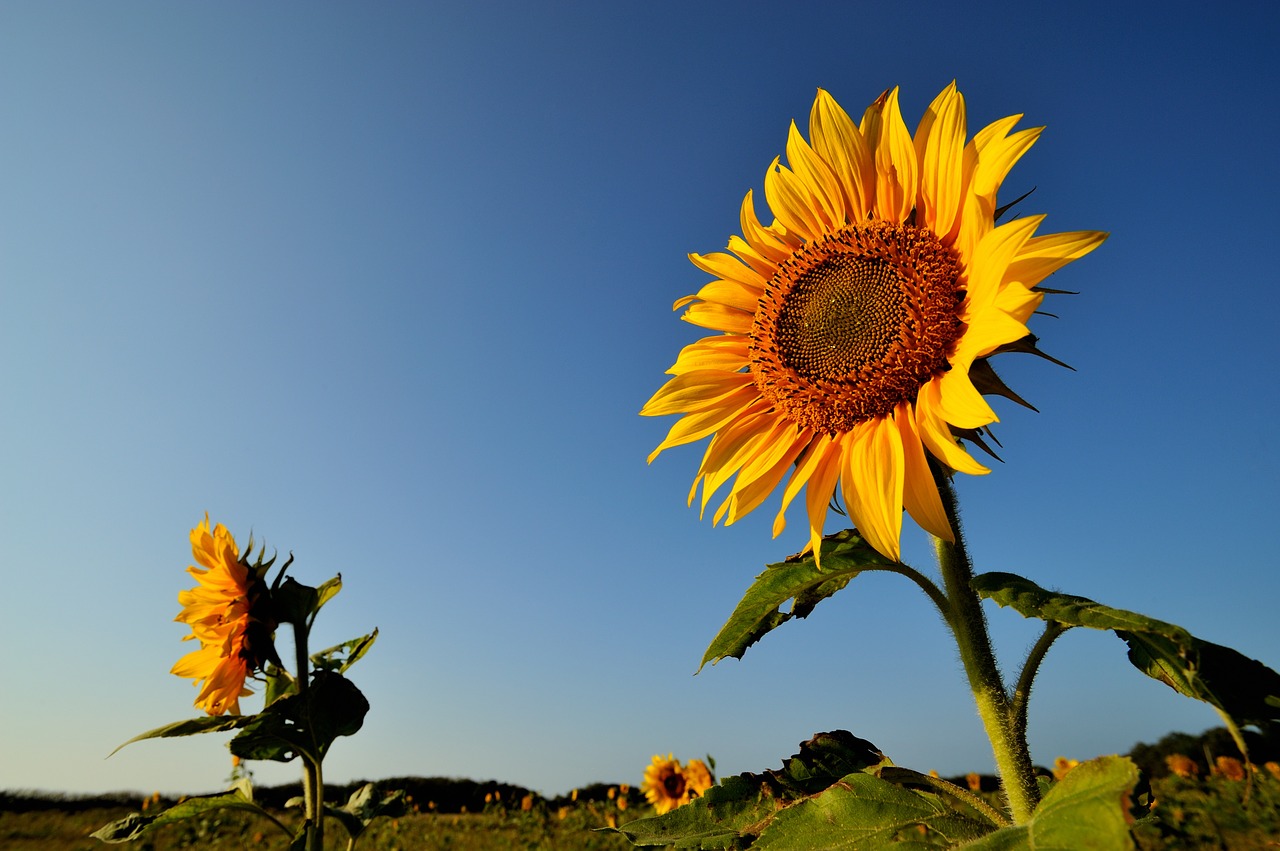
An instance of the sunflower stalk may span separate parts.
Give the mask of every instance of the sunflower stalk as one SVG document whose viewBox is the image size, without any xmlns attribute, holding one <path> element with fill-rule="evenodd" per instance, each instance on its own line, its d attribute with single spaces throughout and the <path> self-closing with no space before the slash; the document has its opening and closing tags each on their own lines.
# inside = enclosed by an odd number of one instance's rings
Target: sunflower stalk
<svg viewBox="0 0 1280 851">
<path fill-rule="evenodd" d="M 305 848 L 309 851 L 323 851 L 324 791 L 321 761 L 303 752 L 301 759 L 303 766 L 303 782 L 305 829 Z M 309 628 L 306 619 L 293 622 L 295 643 L 297 688 L 299 700 L 305 702 L 309 688 L 310 671 L 309 667 L 308 636 Z"/>
<path fill-rule="evenodd" d="M 978 711 L 991 744 L 1002 786 L 1014 823 L 1023 824 L 1029 822 L 1040 798 L 1025 734 L 1025 723 L 1019 724 L 1014 702 L 1005 686 L 996 662 L 980 597 L 972 585 L 973 571 L 960 526 L 957 498 L 949 477 L 934 466 L 934 475 L 955 539 L 954 543 L 935 537 L 935 546 L 950 610 L 947 621 L 953 632 Z"/>
</svg>

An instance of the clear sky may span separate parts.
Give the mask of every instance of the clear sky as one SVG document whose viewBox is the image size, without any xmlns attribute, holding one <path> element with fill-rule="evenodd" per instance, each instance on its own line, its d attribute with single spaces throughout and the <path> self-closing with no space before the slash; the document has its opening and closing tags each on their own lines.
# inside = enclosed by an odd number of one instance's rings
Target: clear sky
<svg viewBox="0 0 1280 851">
<path fill-rule="evenodd" d="M 867 3 L 23 3 L 0 6 L 0 668 L 0 789 L 205 791 L 220 788 L 230 766 L 220 736 L 112 748 L 140 731 L 194 715 L 192 686 L 167 672 L 184 651 L 176 594 L 190 585 L 188 531 L 205 515 L 296 556 L 295 575 L 316 584 L 341 570 L 347 587 L 319 619 L 318 647 L 381 628 L 375 650 L 350 673 L 373 705 L 362 733 L 336 744 L 325 769 L 332 781 L 410 774 L 500 779 L 554 794 L 594 781 L 638 783 L 652 753 L 716 757 L 721 775 L 775 767 L 812 733 L 845 727 L 918 770 L 990 771 L 993 763 L 949 638 L 921 593 L 899 577 L 872 574 L 735 659 L 693 675 L 703 651 L 756 574 L 806 543 L 800 515 L 773 541 L 769 505 L 727 530 L 684 506 L 701 447 L 645 458 L 673 422 L 636 415 L 682 346 L 703 335 L 669 308 L 707 280 L 685 254 L 720 250 L 738 227 L 738 208 L 823 86 L 853 115 L 897 84 L 908 126 L 952 78 L 967 98 L 970 132 L 1013 112 L 1047 131 L 1005 182 L 1005 201 L 1036 186 L 1022 210 L 1049 214 L 1041 231 L 1110 230 L 1108 243 L 1047 282 L 1080 295 L 1054 298 L 1032 323 L 1043 348 L 1079 371 L 1009 355 L 996 366 L 1040 414 L 996 401 L 1004 465 L 958 484 L 976 564 L 1177 623 L 1203 637 L 1280 667 L 1276 332 L 1278 12 L 1272 3 L 873 4 Z M 1085 758 L 1218 723 L 1212 711 L 1137 673 L 1115 636 L 1073 630 L 1049 654 L 1030 712 L 1034 759 Z M 1016 613 L 991 610 L 995 642 L 1012 665 L 1036 634 Z M 904 559 L 930 568 L 924 532 L 905 524 Z M 259 768 L 264 783 L 296 779 L 292 766 Z"/>
</svg>

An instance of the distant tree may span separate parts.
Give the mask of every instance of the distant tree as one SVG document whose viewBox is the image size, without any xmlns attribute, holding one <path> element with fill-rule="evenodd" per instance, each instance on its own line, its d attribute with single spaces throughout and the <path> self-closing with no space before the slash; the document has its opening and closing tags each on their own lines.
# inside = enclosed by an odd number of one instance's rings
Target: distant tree
<svg viewBox="0 0 1280 851">
<path fill-rule="evenodd" d="M 1242 757 L 1228 730 L 1223 727 L 1215 727 L 1196 735 L 1180 732 L 1170 732 L 1154 744 L 1138 743 L 1127 754 L 1148 778 L 1160 778 L 1170 774 L 1165 758 L 1176 753 L 1195 760 L 1202 776 L 1207 774 L 1211 762 L 1218 756 Z M 1280 737 L 1274 730 L 1268 734 L 1262 734 L 1249 730 L 1244 730 L 1244 739 L 1249 751 L 1249 759 L 1257 765 L 1266 761 L 1280 759 Z"/>
</svg>

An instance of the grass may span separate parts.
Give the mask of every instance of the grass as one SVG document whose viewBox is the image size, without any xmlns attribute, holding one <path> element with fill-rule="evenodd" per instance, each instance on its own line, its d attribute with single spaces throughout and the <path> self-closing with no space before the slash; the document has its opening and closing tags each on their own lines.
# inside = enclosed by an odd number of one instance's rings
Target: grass
<svg viewBox="0 0 1280 851">
<path fill-rule="evenodd" d="M 623 849 L 632 847 L 621 836 L 594 829 L 652 813 L 634 788 L 620 793 L 618 787 L 591 786 L 575 796 L 547 800 L 517 787 L 461 781 L 425 781 L 420 778 L 400 778 L 418 783 L 419 795 L 434 793 L 440 799 L 416 797 L 416 810 L 396 819 L 382 818 L 373 823 L 356 847 L 370 851 L 436 851 L 489 851 L 505 849 L 560 851 Z M 1202 777 L 1163 776 L 1153 781 L 1154 817 L 1135 825 L 1134 839 L 1140 851 L 1169 851 L 1173 849 L 1220 849 L 1250 851 L 1280 848 L 1280 778 L 1258 769 L 1249 780 L 1233 779 L 1220 773 Z M 140 809 L 140 803 L 117 798 L 56 798 L 0 794 L 0 846 L 9 851 L 88 851 L 107 847 L 87 835 L 106 823 Z M 160 828 L 133 846 L 141 851 L 168 851 L 172 849 L 287 849 L 289 840 L 272 824 L 246 813 L 221 811 L 210 816 Z M 329 821 L 326 833 L 326 849 L 346 849 L 346 834 L 337 823 Z M 289 794 L 287 789 L 263 790 L 263 802 Z M 297 811 L 279 810 L 280 819 L 296 824 Z"/>
</svg>

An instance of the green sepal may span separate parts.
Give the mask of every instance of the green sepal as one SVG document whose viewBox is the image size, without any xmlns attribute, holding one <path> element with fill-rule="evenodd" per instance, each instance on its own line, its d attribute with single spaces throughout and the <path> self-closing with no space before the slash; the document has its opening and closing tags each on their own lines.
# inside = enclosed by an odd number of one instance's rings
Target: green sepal
<svg viewBox="0 0 1280 851">
<path fill-rule="evenodd" d="M 1280 720 L 1280 674 L 1265 665 L 1230 648 L 1198 639 L 1182 627 L 1129 611 L 1108 607 L 1086 598 L 1049 591 L 1022 577 L 1005 573 L 987 573 L 974 577 L 973 586 L 979 595 L 1025 615 L 1070 626 L 1080 626 L 1113 631 L 1129 646 L 1128 658 L 1135 667 L 1186 696 L 1214 705 L 1243 753 L 1247 753 L 1240 727 L 1244 725 L 1268 726 Z"/>
<path fill-rule="evenodd" d="M 380 797 L 375 783 L 368 783 L 353 792 L 344 806 L 340 807 L 329 804 L 325 805 L 326 814 L 335 818 L 345 827 L 353 842 L 357 839 L 375 818 L 382 816 L 395 818 L 405 814 L 407 807 L 405 791 L 397 790 Z"/>
<path fill-rule="evenodd" d="M 1130 830 L 1132 819 L 1129 810 L 1129 802 L 1139 778 L 1136 766 L 1127 757 L 1105 756 L 1077 765 L 1049 790 L 1027 823 L 1003 828 L 962 846 L 967 851 L 1021 851 L 1031 848 L 1043 851 L 1126 851 L 1135 847 Z"/>
<path fill-rule="evenodd" d="M 292 624 L 297 628 L 308 624 L 313 613 L 316 609 L 319 598 L 319 592 L 316 588 L 302 584 L 289 575 L 272 592 L 272 599 L 275 615 L 280 622 Z"/>
<path fill-rule="evenodd" d="M 146 815 L 135 813 L 108 824 L 90 835 L 106 843 L 121 843 L 136 840 L 154 828 L 200 815 L 217 809 L 234 809 L 248 811 L 266 817 L 286 831 L 290 832 L 271 814 L 253 802 L 251 785 L 248 778 L 241 778 L 226 792 L 188 798 L 155 815 Z"/>
<path fill-rule="evenodd" d="M 926 791 L 900 786 L 872 773 L 849 774 L 826 790 L 779 812 L 751 847 L 776 851 L 874 851 L 892 845 L 896 848 L 950 848 L 990 833 L 995 825 L 969 808 L 957 809 L 953 799 Z"/>
<path fill-rule="evenodd" d="M 344 642 L 311 655 L 310 660 L 316 670 L 332 670 L 343 674 L 357 661 L 367 653 L 374 643 L 378 635 L 376 627 L 373 632 L 364 636 Z"/>
<path fill-rule="evenodd" d="M 337 672 L 316 671 L 306 693 L 290 693 L 282 696 L 249 721 L 230 744 L 232 754 L 243 759 L 266 760 L 288 762 L 300 755 L 314 763 L 320 762 L 336 737 L 353 735 L 362 727 L 364 718 L 369 709 L 368 701 L 354 684 Z"/>
<path fill-rule="evenodd" d="M 637 846 L 671 845 L 677 848 L 696 849 L 746 848 L 781 810 L 797 801 L 820 792 L 847 775 L 885 762 L 884 756 L 870 743 L 842 730 L 820 733 L 801 745 L 799 753 L 784 761 L 782 769 L 758 774 L 743 774 L 727 778 L 695 800 L 662 815 L 638 819 L 610 831 L 621 833 Z"/>
<path fill-rule="evenodd" d="M 109 754 L 108 758 L 131 743 L 153 738 L 164 738 L 179 737 L 240 728 L 250 724 L 256 716 L 234 715 L 224 715 L 222 716 L 205 716 L 171 723 L 140 734 L 121 744 Z"/>
<path fill-rule="evenodd" d="M 826 537 L 822 543 L 822 564 L 819 570 L 811 552 L 791 556 L 781 563 L 770 564 L 755 580 L 704 654 L 699 670 L 709 662 L 713 664 L 727 657 L 742 658 L 747 649 L 766 634 L 794 617 L 804 618 L 822 601 L 842 589 L 859 573 L 897 565 L 869 545 L 852 529 Z M 789 610 L 783 613 L 782 606 L 789 600 L 793 601 Z"/>
</svg>

